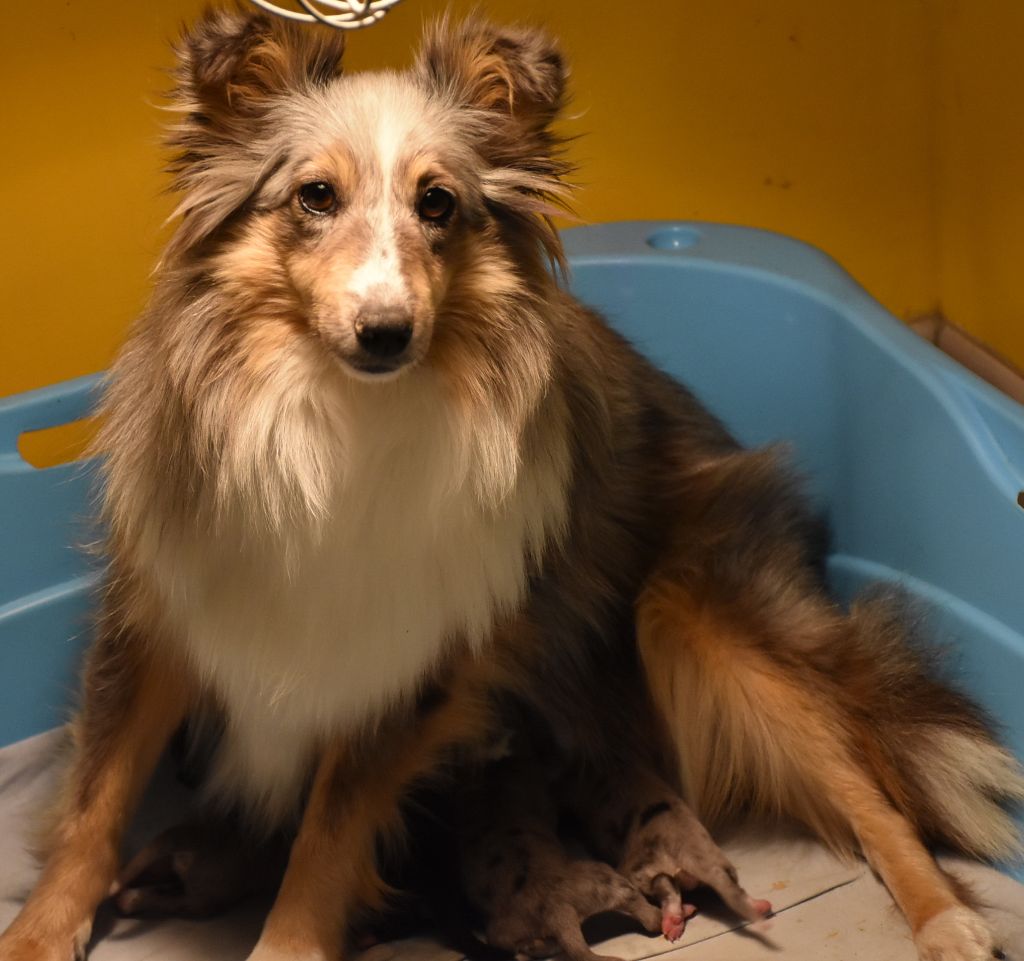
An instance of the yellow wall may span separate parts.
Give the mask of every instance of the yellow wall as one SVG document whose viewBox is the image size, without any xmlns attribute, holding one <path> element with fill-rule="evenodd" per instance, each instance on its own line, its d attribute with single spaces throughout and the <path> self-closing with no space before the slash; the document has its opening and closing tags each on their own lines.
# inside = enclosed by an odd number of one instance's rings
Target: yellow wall
<svg viewBox="0 0 1024 961">
<path fill-rule="evenodd" d="M 944 313 L 1024 367 L 1024 59 L 1021 55 L 1021 42 L 1024 37 L 1024 4 L 1018 0 L 941 0 L 939 115 L 935 153 L 938 175 L 940 258 L 938 266 L 938 298 Z"/>
<path fill-rule="evenodd" d="M 585 220 L 688 217 L 747 223 L 787 232 L 825 248 L 895 313 L 904 317 L 940 308 L 1024 362 L 1024 277 L 1018 280 L 1024 208 L 1017 178 L 1024 169 L 1021 68 L 1014 46 L 1024 27 L 1024 6 L 1017 0 L 858 0 L 669 0 L 631 5 L 591 0 L 487 0 L 482 5 L 496 18 L 530 17 L 547 22 L 571 54 L 578 116 L 567 128 L 586 135 L 572 150 L 581 165 L 579 208 Z M 169 61 L 166 43 L 201 0 L 67 0 L 62 3 L 9 3 L 0 35 L 0 75 L 6 95 L 2 117 L 0 387 L 1 395 L 103 368 L 146 295 L 148 274 L 163 237 L 160 225 L 170 206 L 162 190 L 158 97 Z M 423 17 L 446 6 L 433 0 L 408 0 L 384 22 L 352 40 L 349 64 L 359 67 L 405 63 Z M 629 25 L 610 23 L 613 9 L 637 11 Z M 469 9 L 472 0 L 455 0 L 453 9 Z"/>
</svg>

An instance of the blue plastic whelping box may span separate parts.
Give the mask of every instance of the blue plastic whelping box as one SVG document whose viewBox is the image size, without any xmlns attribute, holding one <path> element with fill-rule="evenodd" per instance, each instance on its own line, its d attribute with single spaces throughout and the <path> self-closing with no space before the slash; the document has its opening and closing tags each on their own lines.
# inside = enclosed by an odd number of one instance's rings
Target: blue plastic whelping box
<svg viewBox="0 0 1024 961">
<path fill-rule="evenodd" d="M 687 384 L 748 446 L 786 440 L 814 495 L 827 510 L 835 534 L 830 569 L 836 593 L 846 599 L 872 580 L 897 580 L 930 611 L 933 636 L 958 652 L 961 683 L 1000 721 L 1008 745 L 1024 755 L 1024 410 L 922 340 L 889 315 L 825 255 L 803 244 L 761 231 L 705 224 L 632 222 L 574 229 L 565 234 L 574 290 L 660 366 Z M 19 457 L 17 443 L 20 433 L 66 423 L 88 413 L 99 378 L 86 377 L 0 401 L 0 747 L 61 723 L 73 698 L 78 657 L 89 635 L 90 591 L 96 581 L 96 568 L 74 546 L 88 537 L 89 467 L 78 464 L 36 470 Z"/>
</svg>

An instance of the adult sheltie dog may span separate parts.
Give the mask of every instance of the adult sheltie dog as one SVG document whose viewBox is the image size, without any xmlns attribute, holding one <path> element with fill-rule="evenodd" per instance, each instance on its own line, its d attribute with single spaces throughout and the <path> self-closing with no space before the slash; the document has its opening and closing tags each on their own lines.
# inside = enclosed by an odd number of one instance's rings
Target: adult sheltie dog
<svg viewBox="0 0 1024 961">
<path fill-rule="evenodd" d="M 1018 836 L 1002 804 L 1024 796 L 1024 779 L 975 706 L 937 680 L 890 599 L 875 596 L 842 612 L 822 588 L 820 527 L 771 452 L 745 452 L 682 386 L 655 369 L 558 283 L 561 245 L 549 217 L 566 195 L 566 168 L 552 124 L 563 105 L 567 67 L 544 33 L 472 20 L 435 26 L 409 72 L 340 76 L 342 35 L 238 10 L 206 14 L 180 42 L 172 133 L 181 220 L 160 264 L 152 300 L 113 367 L 104 405 L 102 510 L 109 566 L 74 735 L 74 755 L 39 885 L 0 942 L 1 961 L 72 961 L 88 940 L 93 913 L 117 876 L 119 834 L 168 739 L 186 717 L 214 718 L 223 730 L 208 786 L 268 826 L 303 812 L 284 880 L 251 961 L 336 961 L 351 914 L 378 896 L 374 841 L 397 827 L 399 803 L 412 784 L 441 766 L 454 750 L 486 739 L 502 695 L 530 703 L 566 751 L 595 760 L 662 743 L 691 802 L 709 824 L 735 813 L 797 816 L 835 850 L 863 852 L 907 918 L 923 960 L 980 961 L 993 955 L 994 937 L 925 850 L 931 840 L 988 859 L 1013 850 Z"/>
</svg>

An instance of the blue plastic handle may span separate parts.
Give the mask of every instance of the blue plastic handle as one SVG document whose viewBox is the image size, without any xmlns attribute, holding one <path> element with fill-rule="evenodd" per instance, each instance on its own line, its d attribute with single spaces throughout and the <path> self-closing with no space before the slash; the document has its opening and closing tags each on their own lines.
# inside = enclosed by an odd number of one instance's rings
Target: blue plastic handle
<svg viewBox="0 0 1024 961">
<path fill-rule="evenodd" d="M 96 373 L 0 400 L 0 475 L 36 470 L 22 458 L 18 450 L 18 440 L 22 433 L 59 426 L 87 417 L 98 400 L 104 375 Z"/>
</svg>

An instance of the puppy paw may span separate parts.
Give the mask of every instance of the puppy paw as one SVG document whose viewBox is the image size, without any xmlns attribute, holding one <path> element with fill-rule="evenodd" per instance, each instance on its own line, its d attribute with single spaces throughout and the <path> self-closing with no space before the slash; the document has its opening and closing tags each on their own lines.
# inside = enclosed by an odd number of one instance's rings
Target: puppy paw
<svg viewBox="0 0 1024 961">
<path fill-rule="evenodd" d="M 926 923 L 918 932 L 914 939 L 921 961 L 990 961 L 1001 956 L 994 937 L 986 921 L 975 912 L 965 907 L 954 907 L 941 912 Z"/>
<path fill-rule="evenodd" d="M 651 882 L 648 894 L 660 905 L 660 929 L 665 938 L 671 942 L 677 941 L 684 933 L 687 920 L 696 913 L 696 906 L 684 902 L 678 884 L 673 878 L 663 874 L 655 877 Z"/>
<path fill-rule="evenodd" d="M 671 942 L 677 941 L 684 934 L 687 920 L 696 913 L 696 907 L 689 904 L 681 904 L 678 909 L 674 908 L 668 909 L 663 912 L 661 923 L 661 931 L 665 938 Z"/>
</svg>

